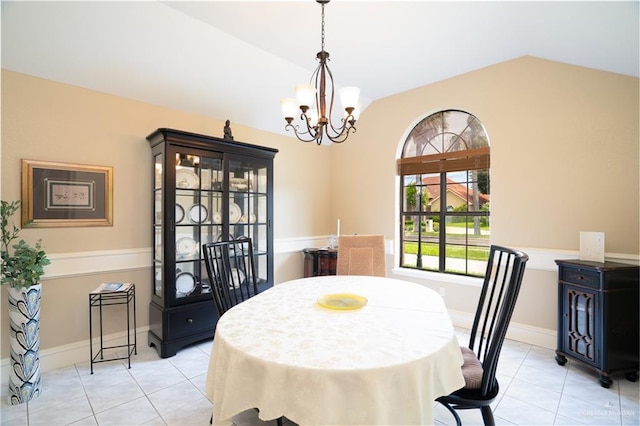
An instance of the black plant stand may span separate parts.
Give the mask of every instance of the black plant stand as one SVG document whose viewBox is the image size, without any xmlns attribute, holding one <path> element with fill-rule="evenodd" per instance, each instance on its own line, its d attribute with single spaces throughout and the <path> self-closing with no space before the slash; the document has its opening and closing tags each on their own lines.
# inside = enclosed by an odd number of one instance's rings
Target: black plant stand
<svg viewBox="0 0 640 426">
<path fill-rule="evenodd" d="M 137 353 L 135 292 L 135 284 L 130 283 L 126 289 L 119 291 L 95 291 L 89 294 L 89 310 L 90 366 L 91 374 L 93 374 L 93 365 L 96 363 L 127 359 L 128 361 L 128 368 L 131 368 L 131 355 Z M 125 344 L 105 347 L 103 341 L 103 307 L 114 305 L 126 305 L 127 319 L 127 343 Z M 98 351 L 94 355 L 93 332 L 93 322 L 92 320 L 94 307 L 99 309 L 99 326 L 100 346 Z M 126 348 L 127 356 L 116 356 L 105 358 L 104 350 Z M 131 327 L 131 315 L 133 318 L 133 330 Z"/>
</svg>

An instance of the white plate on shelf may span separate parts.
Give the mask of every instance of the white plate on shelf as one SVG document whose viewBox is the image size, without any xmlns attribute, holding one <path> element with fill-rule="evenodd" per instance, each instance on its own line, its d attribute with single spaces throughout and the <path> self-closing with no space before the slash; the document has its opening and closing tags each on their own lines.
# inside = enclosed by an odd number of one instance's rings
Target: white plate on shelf
<svg viewBox="0 0 640 426">
<path fill-rule="evenodd" d="M 183 297 L 188 295 L 192 293 L 196 286 L 196 280 L 194 275 L 188 272 L 180 272 L 176 277 L 176 297 Z"/>
<path fill-rule="evenodd" d="M 255 214 L 250 214 L 248 218 L 247 215 L 242 215 L 240 219 L 240 222 L 245 223 L 253 223 L 256 221 L 256 217 Z"/>
<path fill-rule="evenodd" d="M 233 177 L 231 178 L 230 179 L 230 188 L 233 190 L 244 191 L 248 189 L 249 188 L 249 184 L 247 179 L 243 178 L 237 178 Z"/>
<path fill-rule="evenodd" d="M 222 216 L 221 212 L 215 212 L 214 214 L 213 212 L 212 219 L 213 223 L 218 224 L 222 223 Z"/>
<path fill-rule="evenodd" d="M 243 271 L 239 269 L 233 267 L 230 271 L 230 281 L 232 284 L 229 288 L 231 289 L 238 288 L 240 284 L 244 283 L 246 279 L 246 277 Z"/>
<path fill-rule="evenodd" d="M 206 207 L 201 204 L 193 204 L 189 209 L 188 216 L 190 221 L 194 223 L 202 223 L 206 221 L 208 217 L 208 211 Z"/>
<path fill-rule="evenodd" d="M 242 215 L 242 212 L 240 206 L 233 202 L 230 202 L 229 209 L 229 222 L 233 224 L 237 223 L 240 219 Z"/>
<path fill-rule="evenodd" d="M 196 253 L 198 248 L 197 244 L 195 240 L 189 237 L 180 237 L 176 242 L 176 255 L 185 257 L 190 256 Z"/>
<path fill-rule="evenodd" d="M 175 212 L 175 222 L 178 223 L 179 223 L 184 219 L 185 213 L 184 209 L 180 204 L 176 203 Z"/>
<path fill-rule="evenodd" d="M 189 189 L 195 189 L 199 187 L 199 179 L 196 173 L 188 169 L 180 168 L 176 170 L 176 185 L 178 188 Z"/>
</svg>

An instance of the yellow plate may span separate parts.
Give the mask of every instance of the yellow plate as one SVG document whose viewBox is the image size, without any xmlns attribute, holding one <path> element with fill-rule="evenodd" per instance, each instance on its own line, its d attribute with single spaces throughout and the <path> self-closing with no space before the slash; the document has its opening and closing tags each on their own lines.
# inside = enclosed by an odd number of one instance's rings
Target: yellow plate
<svg viewBox="0 0 640 426">
<path fill-rule="evenodd" d="M 337 293 L 331 294 L 324 295 L 318 298 L 317 302 L 322 306 L 329 309 L 344 310 L 350 310 L 359 309 L 366 305 L 367 299 L 362 296 L 350 293 Z"/>
</svg>

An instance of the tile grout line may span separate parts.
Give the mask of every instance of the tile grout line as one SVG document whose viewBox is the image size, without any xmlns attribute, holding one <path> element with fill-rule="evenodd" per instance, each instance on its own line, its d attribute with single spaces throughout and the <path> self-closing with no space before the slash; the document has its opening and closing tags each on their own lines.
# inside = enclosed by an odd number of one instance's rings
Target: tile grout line
<svg viewBox="0 0 640 426">
<path fill-rule="evenodd" d="M 564 377 L 561 389 L 560 390 L 560 398 L 559 398 L 555 408 L 554 422 L 554 426 L 558 420 L 560 404 L 563 396 L 569 371 L 569 366 L 568 364 L 564 370 Z M 555 361 L 557 365 L 557 360 L 556 362 L 554 358 L 554 363 Z"/>
</svg>

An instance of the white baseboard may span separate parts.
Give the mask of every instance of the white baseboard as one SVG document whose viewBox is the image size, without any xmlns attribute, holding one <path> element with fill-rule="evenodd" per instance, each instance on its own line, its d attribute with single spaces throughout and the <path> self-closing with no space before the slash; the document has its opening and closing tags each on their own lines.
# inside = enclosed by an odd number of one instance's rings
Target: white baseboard
<svg viewBox="0 0 640 426">
<path fill-rule="evenodd" d="M 508 328 L 506 338 L 533 345 L 555 350 L 557 345 L 557 330 L 553 330 L 530 326 L 525 324 L 511 322 Z M 473 323 L 474 314 L 466 312 L 454 310 L 448 310 L 454 326 L 470 329 Z"/>
<path fill-rule="evenodd" d="M 89 339 L 40 351 L 40 364 L 41 372 L 45 372 L 54 370 L 76 364 L 89 363 L 90 358 Z M 103 336 L 103 343 L 105 347 L 126 343 L 126 331 Z M 147 345 L 147 337 L 149 326 L 137 328 L 136 335 L 138 348 Z M 9 358 L 3 358 L 0 363 L 0 369 L 3 382 L 8 380 L 10 369 L 10 365 Z M 93 339 L 94 356 L 99 346 L 100 342 L 99 337 Z"/>
</svg>

